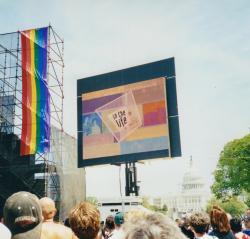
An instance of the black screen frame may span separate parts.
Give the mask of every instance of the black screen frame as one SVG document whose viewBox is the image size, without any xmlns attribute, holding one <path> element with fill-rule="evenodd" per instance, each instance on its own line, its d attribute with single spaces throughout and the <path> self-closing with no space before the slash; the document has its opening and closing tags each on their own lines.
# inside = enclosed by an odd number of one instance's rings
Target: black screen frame
<svg viewBox="0 0 250 239">
<path fill-rule="evenodd" d="M 77 80 L 77 134 L 78 166 L 79 168 L 105 164 L 120 164 L 128 162 L 134 162 L 142 160 L 147 160 L 164 157 L 181 157 L 181 145 L 180 138 L 179 121 L 176 86 L 175 63 L 174 57 L 158 61 L 125 69 L 99 75 L 89 77 Z M 154 79 L 160 77 L 164 77 L 166 82 L 166 97 L 168 116 L 168 121 L 170 144 L 170 149 L 160 150 L 153 151 L 112 156 L 89 159 L 83 159 L 83 147 L 82 116 L 82 94 L 115 87 L 139 82 Z"/>
</svg>

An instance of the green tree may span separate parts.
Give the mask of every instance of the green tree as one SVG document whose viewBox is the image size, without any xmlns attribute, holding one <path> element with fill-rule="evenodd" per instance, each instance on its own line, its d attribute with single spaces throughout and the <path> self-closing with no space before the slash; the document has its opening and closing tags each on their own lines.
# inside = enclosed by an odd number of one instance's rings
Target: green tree
<svg viewBox="0 0 250 239">
<path fill-rule="evenodd" d="M 230 198 L 234 195 L 238 195 L 244 192 L 250 193 L 250 134 L 242 138 L 234 140 L 230 142 L 225 145 L 223 151 L 221 152 L 217 167 L 214 173 L 215 181 L 211 188 L 216 197 L 226 200 Z"/>
<path fill-rule="evenodd" d="M 159 212 L 163 213 L 161 214 L 166 214 L 168 210 L 167 206 L 168 205 L 164 204 L 160 207 L 155 205 L 153 205 L 149 203 L 149 198 L 147 197 L 142 197 L 142 205 L 146 208 L 152 211 Z"/>
<path fill-rule="evenodd" d="M 224 210 L 232 215 L 233 217 L 240 216 L 246 212 L 247 207 L 245 203 L 239 200 L 235 197 L 231 197 L 228 201 L 223 202 L 222 205 L 221 205 Z"/>
<path fill-rule="evenodd" d="M 224 211 L 232 215 L 233 217 L 240 216 L 246 211 L 247 207 L 245 203 L 240 200 L 236 197 L 231 197 L 231 198 L 224 201 L 217 199 L 214 197 L 213 197 L 208 201 L 207 208 L 207 212 L 208 214 L 211 210 L 213 206 L 217 206 L 221 207 Z"/>
<path fill-rule="evenodd" d="M 244 192 L 243 191 L 242 196 L 244 199 L 244 201 L 248 208 L 250 208 L 250 192 Z"/>
<path fill-rule="evenodd" d="M 160 208 L 160 212 L 163 214 L 167 214 L 168 210 L 168 208 L 166 204 L 162 204 L 164 205 Z"/>
<path fill-rule="evenodd" d="M 245 200 L 247 201 L 245 202 L 249 209 L 250 207 L 250 196 L 247 196 L 249 197 Z"/>
<path fill-rule="evenodd" d="M 151 210 L 151 206 L 149 202 L 149 198 L 145 196 L 143 196 L 142 199 L 142 206 L 144 206 L 146 208 Z"/>
<path fill-rule="evenodd" d="M 217 206 L 221 207 L 221 201 L 217 199 L 213 196 L 207 203 L 206 210 L 207 213 L 211 213 L 210 212 L 213 206 Z"/>
<path fill-rule="evenodd" d="M 94 197 L 90 196 L 86 198 L 86 201 L 94 205 L 94 206 L 98 206 L 98 201 L 96 197 Z"/>
</svg>

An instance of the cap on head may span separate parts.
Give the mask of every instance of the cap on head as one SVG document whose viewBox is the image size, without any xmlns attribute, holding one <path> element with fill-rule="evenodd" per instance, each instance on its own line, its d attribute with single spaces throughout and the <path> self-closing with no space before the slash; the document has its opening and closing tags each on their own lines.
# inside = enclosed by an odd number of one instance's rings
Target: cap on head
<svg viewBox="0 0 250 239">
<path fill-rule="evenodd" d="M 114 218 L 114 221 L 116 225 L 120 225 L 124 223 L 124 216 L 122 212 L 118 212 L 118 214 L 117 212 Z"/>
<path fill-rule="evenodd" d="M 39 199 L 35 196 L 37 195 L 31 194 L 32 193 L 22 191 L 14 194 L 9 197 L 6 201 L 6 202 L 4 206 L 4 213 L 3 211 L 5 225 L 10 229 L 13 235 L 34 229 L 42 220 L 42 214 L 41 209 L 39 203 Z"/>
</svg>

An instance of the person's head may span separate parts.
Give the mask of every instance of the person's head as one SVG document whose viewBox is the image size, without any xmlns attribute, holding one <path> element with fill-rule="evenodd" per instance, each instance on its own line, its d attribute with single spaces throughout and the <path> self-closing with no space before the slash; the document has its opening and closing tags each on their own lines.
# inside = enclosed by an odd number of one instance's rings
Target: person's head
<svg viewBox="0 0 250 239">
<path fill-rule="evenodd" d="M 190 226 L 190 222 L 188 216 L 186 216 L 182 218 L 182 221 L 181 226 L 186 227 L 184 228 L 188 228 Z"/>
<path fill-rule="evenodd" d="M 250 208 L 248 208 L 246 212 L 246 216 L 250 217 Z"/>
<path fill-rule="evenodd" d="M 182 234 L 180 230 L 175 223 L 168 218 L 162 214 L 158 213 L 152 213 L 143 217 L 142 216 L 140 220 L 125 221 L 123 228 L 124 230 L 124 239 L 142 239 L 140 238 L 147 239 L 173 239 L 171 238 L 180 239 L 186 239 L 186 237 Z"/>
<path fill-rule="evenodd" d="M 44 197 L 39 200 L 39 202 L 41 207 L 44 220 L 44 221 L 48 220 L 53 219 L 55 215 L 57 210 L 56 211 L 55 203 L 52 199 L 47 197 Z"/>
<path fill-rule="evenodd" d="M 39 204 L 39 200 L 35 195 L 28 192 L 23 191 L 14 194 L 9 197 L 6 201 L 4 207 L 3 213 L 4 219 L 4 223 L 10 230 L 12 234 L 12 239 L 40 239 L 41 231 L 42 213 L 41 208 Z"/>
<path fill-rule="evenodd" d="M 219 232 L 228 232 L 230 230 L 230 226 L 227 214 L 225 213 L 223 209 L 222 209 L 217 206 L 213 206 L 212 211 L 211 209 L 210 215 L 211 225 L 213 229 Z"/>
<path fill-rule="evenodd" d="M 69 217 L 70 226 L 73 231 L 79 239 L 92 239 L 96 238 L 100 228 L 100 214 L 98 210 L 95 206 L 91 204 L 86 202 L 82 202 L 74 207 L 71 211 Z"/>
<path fill-rule="evenodd" d="M 242 231 L 242 223 L 240 219 L 236 218 L 232 218 L 230 221 L 230 225 L 231 229 L 232 230 L 234 234 Z"/>
<path fill-rule="evenodd" d="M 120 227 L 124 222 L 124 214 L 121 212 L 119 212 L 115 214 L 114 221 L 116 227 Z"/>
<path fill-rule="evenodd" d="M 147 216 L 148 215 L 152 213 L 151 211 L 146 209 L 147 210 L 143 209 L 133 209 L 126 212 L 124 220 L 125 222 L 128 221 L 133 221 L 137 222 L 135 221 L 140 220 L 143 218 L 144 220 Z"/>
<path fill-rule="evenodd" d="M 114 217 L 111 215 L 107 217 L 105 221 L 105 229 L 107 229 L 109 231 L 115 230 L 113 229 L 115 228 Z"/>
<path fill-rule="evenodd" d="M 12 236 L 10 231 L 5 225 L 0 222 L 0 235 L 1 237 L 0 238 L 3 239 L 11 239 Z"/>
<path fill-rule="evenodd" d="M 246 216 L 244 219 L 244 225 L 246 229 L 250 229 L 250 216 Z"/>
<path fill-rule="evenodd" d="M 181 220 L 178 218 L 176 218 L 175 221 L 176 225 L 179 226 L 181 225 Z"/>
<path fill-rule="evenodd" d="M 104 222 L 103 219 L 100 223 L 100 226 L 102 230 L 104 227 Z"/>
<path fill-rule="evenodd" d="M 200 234 L 202 235 L 206 233 L 208 229 L 210 222 L 209 216 L 205 213 L 197 212 L 198 213 L 193 213 L 190 217 L 190 224 L 192 231 L 196 234 Z"/>
</svg>

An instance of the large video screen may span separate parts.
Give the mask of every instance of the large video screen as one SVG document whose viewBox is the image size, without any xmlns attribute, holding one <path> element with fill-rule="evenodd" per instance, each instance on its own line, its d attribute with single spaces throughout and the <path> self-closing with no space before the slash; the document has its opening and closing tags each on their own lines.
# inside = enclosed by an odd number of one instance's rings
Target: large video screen
<svg viewBox="0 0 250 239">
<path fill-rule="evenodd" d="M 168 76 L 167 71 L 174 73 L 174 69 L 168 69 L 174 66 L 173 58 L 167 60 L 126 69 L 97 76 L 83 79 L 78 81 L 78 166 L 81 167 L 102 164 L 117 164 L 132 161 L 144 160 L 162 157 L 175 157 L 180 155 L 179 125 L 175 125 L 178 123 L 178 113 L 173 115 L 177 109 L 175 79 L 174 75 Z M 172 130 L 173 121 L 168 119 L 170 116 L 168 110 L 170 106 L 170 114 L 176 118 L 174 125 L 174 130 Z M 165 62 L 166 67 L 165 71 L 159 68 Z M 167 91 L 169 87 L 174 92 Z M 175 142 L 171 144 L 171 140 L 175 140 Z M 173 149 L 175 153 L 171 154 Z"/>
</svg>

